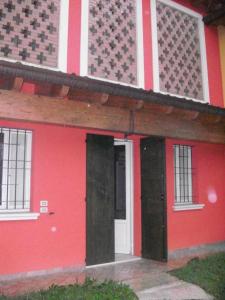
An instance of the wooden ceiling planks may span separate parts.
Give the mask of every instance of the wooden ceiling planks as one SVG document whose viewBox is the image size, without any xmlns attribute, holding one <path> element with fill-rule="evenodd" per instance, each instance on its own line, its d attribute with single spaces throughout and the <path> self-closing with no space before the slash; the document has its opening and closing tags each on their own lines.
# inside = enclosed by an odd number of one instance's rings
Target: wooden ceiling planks
<svg viewBox="0 0 225 300">
<path fill-rule="evenodd" d="M 205 10 L 206 15 L 204 16 L 203 21 L 204 21 L 206 25 L 213 25 L 217 26 L 221 25 L 225 26 L 225 1 L 223 0 L 190 0 L 190 3 L 194 6 Z"/>
</svg>

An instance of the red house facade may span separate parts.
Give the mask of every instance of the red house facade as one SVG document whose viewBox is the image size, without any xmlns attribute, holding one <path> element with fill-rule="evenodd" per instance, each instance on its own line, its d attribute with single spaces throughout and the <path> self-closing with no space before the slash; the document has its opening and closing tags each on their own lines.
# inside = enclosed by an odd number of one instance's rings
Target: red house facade
<svg viewBox="0 0 225 300">
<path fill-rule="evenodd" d="M 0 5 L 0 228 L 1 241 L 0 273 L 2 277 L 29 272 L 71 268 L 80 268 L 114 261 L 116 253 L 127 254 L 164 261 L 176 254 L 201 248 L 223 246 L 225 239 L 225 115 L 218 30 L 216 25 L 205 25 L 203 19 L 206 14 L 204 7 L 195 7 L 193 1 L 147 0 L 100 0 L 16 1 L 4 0 Z M 212 12 L 204 18 L 213 17 Z"/>
</svg>

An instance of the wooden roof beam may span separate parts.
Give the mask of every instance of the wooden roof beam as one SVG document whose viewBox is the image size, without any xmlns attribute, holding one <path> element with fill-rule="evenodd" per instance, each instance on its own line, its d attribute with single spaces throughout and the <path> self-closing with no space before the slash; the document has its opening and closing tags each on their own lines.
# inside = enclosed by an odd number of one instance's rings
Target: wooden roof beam
<svg viewBox="0 0 225 300">
<path fill-rule="evenodd" d="M 135 110 L 140 110 L 144 108 L 144 101 L 142 100 L 138 100 L 136 103 Z"/>
<path fill-rule="evenodd" d="M 60 98 L 64 98 L 68 96 L 70 89 L 70 87 L 65 85 L 62 85 L 59 91 L 59 96 Z"/>
<path fill-rule="evenodd" d="M 100 103 L 103 105 L 108 103 L 109 101 L 109 94 L 103 93 L 102 93 L 100 97 Z"/>
<path fill-rule="evenodd" d="M 174 111 L 174 107 L 172 106 L 167 106 L 169 107 L 165 107 L 164 113 L 167 115 L 173 114 L 171 113 Z"/>
<path fill-rule="evenodd" d="M 58 86 L 53 86 L 52 89 L 52 95 L 55 97 L 63 99 L 67 97 L 68 97 L 70 89 L 70 87 L 66 85 L 60 85 L 62 86 L 56 85 Z"/>
<path fill-rule="evenodd" d="M 223 122 L 223 120 L 222 116 L 210 115 L 206 114 L 202 114 L 201 117 L 202 122 L 209 124 L 221 124 L 219 123 Z M 225 131 L 225 123 L 224 125 L 224 133 Z"/>
<path fill-rule="evenodd" d="M 13 90 L 18 92 L 21 91 L 22 87 L 24 81 L 22 77 L 15 77 L 15 79 L 14 79 L 12 88 Z"/>
<path fill-rule="evenodd" d="M 206 25 L 215 24 L 215 22 L 217 22 L 221 19 L 225 17 L 225 4 L 223 7 L 212 12 L 204 17 L 203 16 L 203 20 Z"/>
<path fill-rule="evenodd" d="M 193 121 L 197 119 L 199 116 L 199 112 L 195 111 L 183 111 L 183 113 L 182 113 L 184 118 L 187 120 Z"/>
<path fill-rule="evenodd" d="M 225 133 L 224 129 L 225 121 L 225 117 L 221 116 L 222 120 L 218 123 L 213 123 L 207 121 L 207 114 L 200 113 L 198 120 L 191 122 L 183 118 L 180 112 L 168 115 L 159 111 L 141 110 L 132 112 L 128 109 L 122 108 L 118 106 L 114 107 L 106 105 L 99 105 L 99 103 L 93 103 L 90 110 L 86 102 L 80 101 L 75 101 L 42 96 L 32 95 L 13 92 L 12 91 L 0 90 L 1 101 L 0 102 L 0 118 L 12 120 L 25 121 L 72 126 L 84 128 L 91 128 L 103 130 L 123 132 L 123 133 L 132 132 L 133 134 L 150 135 L 158 135 L 173 138 L 177 138 L 204 141 L 214 143 L 225 144 Z M 213 116 L 215 122 L 215 116 Z"/>
</svg>

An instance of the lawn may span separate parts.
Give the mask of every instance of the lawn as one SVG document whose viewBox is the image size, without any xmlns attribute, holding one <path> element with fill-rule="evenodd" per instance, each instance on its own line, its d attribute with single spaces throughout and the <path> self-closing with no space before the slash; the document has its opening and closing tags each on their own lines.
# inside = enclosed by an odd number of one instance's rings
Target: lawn
<svg viewBox="0 0 225 300">
<path fill-rule="evenodd" d="M 193 258 L 185 267 L 175 270 L 171 271 L 170 274 L 174 275 L 180 279 L 197 285 L 204 289 L 207 292 L 219 300 L 225 300 L 225 253 L 220 253 L 211 255 L 203 259 Z"/>
<path fill-rule="evenodd" d="M 49 288 L 49 289 L 45 291 L 41 291 L 22 296 L 12 297 L 8 297 L 0 296 L 0 300 L 136 300 L 138 299 L 134 292 L 127 286 L 123 284 L 110 281 L 106 281 L 102 283 L 99 283 L 91 279 L 87 279 L 83 285 L 78 284 L 66 286 L 53 286 Z"/>
</svg>

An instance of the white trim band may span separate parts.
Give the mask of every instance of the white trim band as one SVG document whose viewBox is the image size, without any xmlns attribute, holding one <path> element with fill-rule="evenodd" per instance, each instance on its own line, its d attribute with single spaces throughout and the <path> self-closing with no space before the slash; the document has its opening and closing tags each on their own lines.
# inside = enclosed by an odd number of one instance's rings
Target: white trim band
<svg viewBox="0 0 225 300">
<path fill-rule="evenodd" d="M 185 205 L 177 205 L 173 206 L 174 211 L 179 211 L 194 210 L 199 210 L 204 208 L 205 204 L 187 204 Z"/>
<path fill-rule="evenodd" d="M 0 213 L 0 221 L 9 221 L 26 220 L 37 220 L 40 215 L 40 213 L 30 213 L 24 212 L 22 213 Z"/>
</svg>

